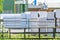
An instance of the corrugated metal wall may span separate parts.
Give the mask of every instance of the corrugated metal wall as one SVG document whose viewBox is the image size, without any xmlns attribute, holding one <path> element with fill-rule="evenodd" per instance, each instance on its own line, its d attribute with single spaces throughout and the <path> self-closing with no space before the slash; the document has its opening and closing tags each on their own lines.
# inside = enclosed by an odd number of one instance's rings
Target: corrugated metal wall
<svg viewBox="0 0 60 40">
<path fill-rule="evenodd" d="M 21 13 L 27 11 L 28 11 L 28 1 L 26 1 L 26 4 L 22 4 L 16 5 L 13 3 L 17 0 L 4 0 L 3 5 L 4 5 L 3 8 L 4 9 L 4 13 Z"/>
<path fill-rule="evenodd" d="M 20 4 L 19 7 L 19 13 L 21 13 L 27 11 L 28 7 L 27 8 L 27 4 Z"/>
<path fill-rule="evenodd" d="M 4 6 L 3 5 L 4 11 L 7 11 L 7 9 L 10 13 L 11 10 L 14 14 L 14 0 L 4 0 L 3 4 Z"/>
<path fill-rule="evenodd" d="M 16 10 L 16 13 L 22 13 L 26 11 L 28 11 L 28 0 L 23 1 L 25 0 L 16 0 L 18 1 L 22 1 L 24 3 L 19 4 L 15 4 L 16 8 L 15 12 Z"/>
</svg>

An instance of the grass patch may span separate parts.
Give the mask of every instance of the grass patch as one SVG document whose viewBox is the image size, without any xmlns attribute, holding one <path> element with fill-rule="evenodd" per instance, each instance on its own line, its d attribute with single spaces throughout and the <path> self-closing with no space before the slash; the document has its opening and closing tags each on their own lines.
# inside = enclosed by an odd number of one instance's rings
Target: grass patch
<svg viewBox="0 0 60 40">
<path fill-rule="evenodd" d="M 25 40 L 25 39 L 20 39 L 20 38 L 24 38 L 24 35 L 25 34 L 11 34 L 11 39 L 9 39 L 9 34 L 7 33 L 3 33 L 3 39 L 2 38 L 2 33 L 0 33 L 0 40 Z M 39 38 L 39 35 L 37 34 L 26 34 L 26 37 L 25 38 Z M 54 37 L 50 34 L 47 34 L 47 37 L 45 34 L 41 34 L 40 37 L 43 38 L 52 38 Z M 56 37 L 55 39 L 52 40 L 58 40 L 60 40 L 60 39 L 57 39 L 60 38 L 60 34 L 56 34 L 55 38 Z M 46 39 L 40 39 L 42 40 L 46 40 Z M 49 40 L 51 40 L 53 39 L 48 39 Z M 28 40 L 30 39 L 26 39 L 26 40 Z M 14 39 L 14 38 L 15 38 L 16 39 Z M 39 39 L 36 39 L 37 40 Z M 34 40 L 35 40 L 35 39 L 34 39 Z"/>
</svg>

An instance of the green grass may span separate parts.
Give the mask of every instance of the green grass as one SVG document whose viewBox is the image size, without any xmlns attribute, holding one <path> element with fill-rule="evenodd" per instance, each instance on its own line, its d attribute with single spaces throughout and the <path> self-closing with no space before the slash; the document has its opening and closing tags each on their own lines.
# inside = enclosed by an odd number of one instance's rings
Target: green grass
<svg viewBox="0 0 60 40">
<path fill-rule="evenodd" d="M 1 35 L 2 35 L 2 33 L 0 33 L 0 40 L 23 40 L 23 39 L 19 39 L 19 38 L 24 38 L 24 34 L 11 34 L 11 37 L 12 39 L 9 39 L 9 36 L 8 36 L 9 34 L 5 33 L 3 34 L 3 39 L 2 39 L 2 36 Z M 38 34 L 35 34 L 35 35 L 34 34 L 26 34 L 26 38 L 40 38 L 38 37 Z M 41 38 L 52 38 L 52 36 L 49 34 L 46 37 L 45 34 L 42 34 L 40 35 Z M 60 39 L 57 39 L 57 38 L 60 38 L 60 34 L 56 34 L 56 38 L 54 39 L 53 40 L 60 40 Z M 52 39 L 48 39 L 48 40 L 52 40 Z M 26 39 L 29 40 L 29 39 Z M 43 40 L 43 39 L 40 39 Z M 38 40 L 36 39 L 36 40 Z M 8 39 L 7 38 L 8 38 Z M 15 39 L 14 39 L 15 38 Z M 25 40 L 25 39 L 24 39 Z M 34 39 L 35 40 L 35 39 Z"/>
</svg>

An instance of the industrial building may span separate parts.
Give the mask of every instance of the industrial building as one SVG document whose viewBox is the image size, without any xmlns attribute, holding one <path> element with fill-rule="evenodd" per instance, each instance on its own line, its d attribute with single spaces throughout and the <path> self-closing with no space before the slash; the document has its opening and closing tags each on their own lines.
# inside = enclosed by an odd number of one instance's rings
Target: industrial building
<svg viewBox="0 0 60 40">
<path fill-rule="evenodd" d="M 3 11 L 3 13 L 18 13 L 25 12 L 25 9 L 27 12 L 28 8 L 27 10 L 28 6 L 27 1 L 21 0 L 2 0 L 4 1 L 0 1 L 2 4 L 0 6 L 2 6 L 2 8 L 1 8 Z M 19 3 L 19 1 L 26 2 L 24 3 Z"/>
<path fill-rule="evenodd" d="M 22 0 L 23 3 L 20 3 L 21 0 L 3 0 L 3 1 L 1 1 L 1 6 L 2 7 L 1 10 L 3 10 L 4 13 L 22 13 L 22 12 L 26 12 L 26 11 L 48 11 L 49 12 L 49 11 L 54 11 L 55 9 L 60 9 L 60 7 L 58 6 L 60 3 L 49 3 L 47 4 L 48 9 L 43 9 L 43 5 L 44 5 L 44 3 L 40 3 L 38 5 L 34 6 L 33 2 L 32 4 L 28 4 L 28 0 L 24 1 Z M 54 4 L 56 4 L 56 6 Z M 7 3 L 7 2 L 9 2 Z M 26 5 L 24 6 L 24 5 Z M 54 5 L 54 6 L 53 6 Z"/>
</svg>

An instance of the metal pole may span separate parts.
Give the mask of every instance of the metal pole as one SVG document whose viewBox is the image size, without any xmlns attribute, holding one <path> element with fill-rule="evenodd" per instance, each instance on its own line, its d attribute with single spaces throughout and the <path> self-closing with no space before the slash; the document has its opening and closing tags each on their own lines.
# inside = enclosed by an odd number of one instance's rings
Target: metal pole
<svg viewBox="0 0 60 40">
<path fill-rule="evenodd" d="M 55 39 L 55 36 L 57 24 L 56 12 L 54 12 L 55 22 L 55 28 L 53 28 L 53 36 Z"/>
<path fill-rule="evenodd" d="M 40 40 L 40 27 L 39 29 L 39 40 Z"/>
<path fill-rule="evenodd" d="M 24 30 L 24 40 L 26 37 L 26 33 L 25 35 L 26 29 L 25 27 Z"/>
<path fill-rule="evenodd" d="M 53 28 L 53 36 L 55 39 L 56 28 Z"/>
<path fill-rule="evenodd" d="M 9 39 L 11 39 L 11 31 L 9 27 Z"/>
<path fill-rule="evenodd" d="M 55 29 L 57 27 L 57 23 L 56 12 L 54 12 L 55 24 Z"/>
</svg>

